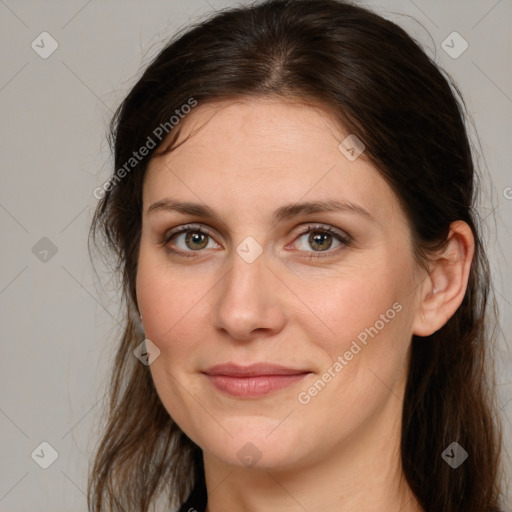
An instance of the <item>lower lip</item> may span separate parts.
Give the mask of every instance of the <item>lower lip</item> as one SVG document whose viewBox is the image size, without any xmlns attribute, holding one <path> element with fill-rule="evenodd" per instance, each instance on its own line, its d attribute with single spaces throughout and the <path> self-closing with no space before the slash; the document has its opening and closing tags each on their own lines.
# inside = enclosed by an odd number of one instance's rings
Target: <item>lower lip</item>
<svg viewBox="0 0 512 512">
<path fill-rule="evenodd" d="M 232 396 L 247 398 L 258 398 L 288 387 L 304 378 L 308 373 L 303 374 L 283 375 L 271 375 L 244 377 L 240 377 L 221 375 L 206 375 L 214 387 L 220 391 L 228 394 Z"/>
</svg>

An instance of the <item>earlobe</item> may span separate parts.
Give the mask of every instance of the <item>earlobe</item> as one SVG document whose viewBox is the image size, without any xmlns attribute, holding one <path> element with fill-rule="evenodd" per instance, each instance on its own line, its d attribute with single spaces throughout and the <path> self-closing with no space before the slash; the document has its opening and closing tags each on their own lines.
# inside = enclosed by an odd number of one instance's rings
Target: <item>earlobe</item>
<svg viewBox="0 0 512 512">
<path fill-rule="evenodd" d="M 466 292 L 469 275 L 474 252 L 474 236 L 468 224 L 462 221 L 456 221 L 451 224 L 446 246 L 435 258 L 428 275 L 420 290 L 419 302 L 413 324 L 413 334 L 420 336 L 429 336 L 444 326 L 456 311 L 462 302 Z"/>
</svg>

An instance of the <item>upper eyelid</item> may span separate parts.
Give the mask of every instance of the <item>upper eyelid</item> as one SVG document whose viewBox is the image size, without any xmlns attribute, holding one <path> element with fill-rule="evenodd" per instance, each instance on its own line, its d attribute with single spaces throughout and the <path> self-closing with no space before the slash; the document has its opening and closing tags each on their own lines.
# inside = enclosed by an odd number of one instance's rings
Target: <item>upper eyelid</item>
<svg viewBox="0 0 512 512">
<path fill-rule="evenodd" d="M 169 237 L 179 233 L 190 231 L 199 231 L 211 235 L 211 228 L 203 224 L 195 223 L 186 224 L 180 225 L 165 231 L 164 237 Z"/>
</svg>

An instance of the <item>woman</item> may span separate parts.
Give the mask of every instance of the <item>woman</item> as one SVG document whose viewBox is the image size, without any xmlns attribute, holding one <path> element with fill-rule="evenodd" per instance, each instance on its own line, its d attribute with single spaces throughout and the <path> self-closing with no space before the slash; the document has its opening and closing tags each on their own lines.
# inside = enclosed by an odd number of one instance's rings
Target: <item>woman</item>
<svg viewBox="0 0 512 512">
<path fill-rule="evenodd" d="M 166 510 L 198 511 L 289 510 L 476 512 L 499 510 L 500 437 L 487 353 L 491 339 L 485 318 L 491 281 L 474 208 L 475 172 L 459 93 L 403 29 L 367 10 L 336 0 L 271 0 L 256 6 L 225 11 L 174 39 L 153 61 L 118 109 L 111 128 L 116 171 L 103 189 L 91 232 L 93 240 L 100 233 L 116 257 L 126 308 L 125 328 L 114 367 L 108 423 L 89 478 L 89 510 L 148 510 L 160 497 Z"/>
</svg>

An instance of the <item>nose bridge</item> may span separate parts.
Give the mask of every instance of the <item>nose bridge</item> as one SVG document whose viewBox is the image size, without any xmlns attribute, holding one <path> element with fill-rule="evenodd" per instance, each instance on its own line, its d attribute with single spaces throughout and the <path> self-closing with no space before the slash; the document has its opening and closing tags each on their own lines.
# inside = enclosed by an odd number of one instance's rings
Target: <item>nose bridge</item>
<svg viewBox="0 0 512 512">
<path fill-rule="evenodd" d="M 226 292 L 231 294 L 236 298 L 244 299 L 259 298 L 260 300 L 265 299 L 264 294 L 260 296 L 262 286 L 267 279 L 266 275 L 269 271 L 266 265 L 266 261 L 264 256 L 260 256 L 252 260 L 247 260 L 237 252 L 237 254 L 233 254 L 230 263 L 231 269 L 227 277 L 228 289 Z M 242 244 L 238 249 L 242 248 Z"/>
<path fill-rule="evenodd" d="M 226 331 L 236 338 L 245 339 L 256 329 L 275 330 L 281 329 L 284 319 L 284 312 L 277 296 L 271 291 L 276 289 L 268 283 L 272 275 L 268 267 L 264 254 L 260 254 L 255 257 L 249 241 L 244 246 L 244 241 L 231 255 L 229 264 L 230 268 L 219 289 L 214 307 L 214 322 L 216 327 Z"/>
</svg>

